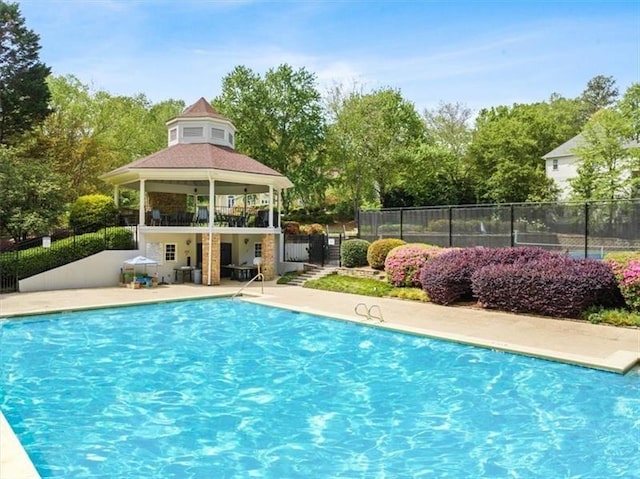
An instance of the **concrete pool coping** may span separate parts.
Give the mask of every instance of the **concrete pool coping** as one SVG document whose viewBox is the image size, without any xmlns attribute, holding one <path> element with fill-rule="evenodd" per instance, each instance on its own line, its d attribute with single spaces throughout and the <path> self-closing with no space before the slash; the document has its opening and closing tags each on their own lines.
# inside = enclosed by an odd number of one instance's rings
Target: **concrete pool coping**
<svg viewBox="0 0 640 479">
<path fill-rule="evenodd" d="M 273 281 L 264 283 L 264 295 L 260 284 L 253 284 L 243 291 L 243 300 L 374 326 L 520 354 L 618 373 L 625 373 L 640 361 L 640 329 L 624 328 L 567 320 L 512 314 L 466 307 L 448 307 L 390 298 L 376 298 L 308 289 L 294 286 L 278 285 Z M 0 295 L 0 318 L 17 318 L 27 315 L 169 301 L 234 295 L 240 288 L 242 283 L 224 280 L 221 285 L 212 287 L 197 285 L 176 285 L 147 289 L 108 288 L 67 290 Z M 0 411 L 0 477 L 31 479 L 40 477 Z M 366 320 L 354 312 L 359 303 L 378 306 L 385 322 Z"/>
</svg>

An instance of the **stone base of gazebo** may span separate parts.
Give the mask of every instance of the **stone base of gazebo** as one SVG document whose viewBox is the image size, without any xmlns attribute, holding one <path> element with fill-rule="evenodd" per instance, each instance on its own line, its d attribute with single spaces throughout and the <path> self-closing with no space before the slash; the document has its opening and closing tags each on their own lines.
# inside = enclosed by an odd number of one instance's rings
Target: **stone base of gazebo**
<svg viewBox="0 0 640 479">
<path fill-rule="evenodd" d="M 209 250 L 210 234 L 202 234 L 202 274 L 203 284 L 208 285 L 219 285 L 221 277 L 220 250 L 221 239 L 219 234 L 215 233 L 211 235 L 211 277 L 209 280 Z M 261 271 L 264 276 L 265 281 L 269 281 L 275 279 L 276 273 L 276 263 L 275 259 L 276 247 L 276 235 L 272 234 L 264 234 L 261 240 L 262 248 Z"/>
</svg>

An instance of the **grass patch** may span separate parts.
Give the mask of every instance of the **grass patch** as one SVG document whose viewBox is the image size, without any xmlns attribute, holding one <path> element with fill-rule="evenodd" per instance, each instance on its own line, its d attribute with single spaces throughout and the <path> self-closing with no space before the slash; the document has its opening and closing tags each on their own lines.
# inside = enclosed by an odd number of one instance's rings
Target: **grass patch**
<svg viewBox="0 0 640 479">
<path fill-rule="evenodd" d="M 401 288 L 393 288 L 389 293 L 390 297 L 423 302 L 430 302 L 427 293 L 423 290 L 419 288 L 411 288 L 403 287 Z"/>
<path fill-rule="evenodd" d="M 622 309 L 606 309 L 598 308 L 585 312 L 585 319 L 594 324 L 604 323 L 619 326 L 633 326 L 640 327 L 640 313 L 632 312 Z"/>
<path fill-rule="evenodd" d="M 419 288 L 397 288 L 380 280 L 339 275 L 334 274 L 319 279 L 307 281 L 303 286 L 308 288 L 376 297 L 390 297 L 425 302 L 429 301 L 427 294 Z M 640 313 L 632 312 L 622 309 L 611 309 L 595 308 L 584 313 L 583 319 L 595 324 L 604 323 L 616 326 L 640 327 Z"/>
<path fill-rule="evenodd" d="M 279 277 L 277 281 L 277 284 L 287 284 L 292 280 L 301 274 L 297 271 L 290 271 Z"/>
<path fill-rule="evenodd" d="M 388 296 L 394 287 L 384 282 L 378 280 L 365 278 L 360 278 L 345 276 L 335 274 L 313 280 L 309 280 L 304 283 L 303 287 L 308 288 L 354 294 L 366 296 L 379 297 Z"/>
</svg>

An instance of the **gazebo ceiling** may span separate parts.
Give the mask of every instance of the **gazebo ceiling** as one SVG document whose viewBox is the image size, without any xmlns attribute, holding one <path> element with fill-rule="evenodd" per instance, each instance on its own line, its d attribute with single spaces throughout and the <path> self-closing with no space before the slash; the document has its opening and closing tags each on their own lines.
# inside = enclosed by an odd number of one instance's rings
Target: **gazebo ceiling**
<svg viewBox="0 0 640 479">
<path fill-rule="evenodd" d="M 145 191 L 150 192 L 160 192 L 191 195 L 205 196 L 209 195 L 209 180 L 145 180 Z M 249 184 L 228 182 L 224 181 L 214 181 L 214 195 L 232 195 L 253 194 L 268 193 L 269 189 L 268 185 Z M 135 181 L 120 186 L 129 189 L 139 190 L 140 186 L 140 181 Z"/>
</svg>

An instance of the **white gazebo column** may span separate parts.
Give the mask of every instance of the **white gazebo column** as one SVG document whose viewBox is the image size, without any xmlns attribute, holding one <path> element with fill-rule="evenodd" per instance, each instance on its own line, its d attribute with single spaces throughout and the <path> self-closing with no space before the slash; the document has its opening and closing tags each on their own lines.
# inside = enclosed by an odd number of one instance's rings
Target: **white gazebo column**
<svg viewBox="0 0 640 479">
<path fill-rule="evenodd" d="M 213 262 L 212 257 L 213 252 L 212 249 L 213 238 L 214 212 L 214 205 L 215 191 L 214 180 L 209 176 L 209 207 L 208 205 L 209 213 L 208 238 L 207 265 L 207 285 L 211 286 L 213 282 L 212 273 Z M 220 268 L 219 260 L 217 260 L 216 264 L 219 272 Z M 217 254 L 219 259 L 219 240 L 218 243 Z M 217 277 L 219 281 L 219 273 Z"/>
<path fill-rule="evenodd" d="M 214 185 L 215 181 L 209 177 L 209 225 L 210 231 L 213 226 L 214 222 L 215 206 L 215 187 Z"/>
<path fill-rule="evenodd" d="M 144 226 L 145 224 L 145 180 L 140 178 L 139 199 L 139 225 Z"/>
<path fill-rule="evenodd" d="M 118 185 L 114 185 L 113 194 L 113 200 L 116 207 L 117 208 L 119 208 L 119 187 Z"/>
<path fill-rule="evenodd" d="M 269 207 L 268 226 L 271 228 L 273 225 L 273 209 L 274 203 L 273 186 L 269 184 Z"/>
</svg>

